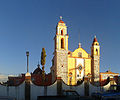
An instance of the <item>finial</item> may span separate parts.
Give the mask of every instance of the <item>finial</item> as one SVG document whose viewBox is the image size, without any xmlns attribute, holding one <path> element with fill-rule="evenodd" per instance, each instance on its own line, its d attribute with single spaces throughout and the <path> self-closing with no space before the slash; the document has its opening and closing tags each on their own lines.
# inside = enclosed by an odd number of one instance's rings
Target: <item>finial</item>
<svg viewBox="0 0 120 100">
<path fill-rule="evenodd" d="M 78 47 L 81 48 L 81 44 L 80 42 Z"/>
<path fill-rule="evenodd" d="M 38 65 L 36 66 L 40 67 L 39 61 L 38 60 Z"/>
<path fill-rule="evenodd" d="M 96 38 L 96 35 L 93 37 Z"/>
<path fill-rule="evenodd" d="M 62 20 L 62 16 L 60 16 L 60 20 Z"/>
</svg>

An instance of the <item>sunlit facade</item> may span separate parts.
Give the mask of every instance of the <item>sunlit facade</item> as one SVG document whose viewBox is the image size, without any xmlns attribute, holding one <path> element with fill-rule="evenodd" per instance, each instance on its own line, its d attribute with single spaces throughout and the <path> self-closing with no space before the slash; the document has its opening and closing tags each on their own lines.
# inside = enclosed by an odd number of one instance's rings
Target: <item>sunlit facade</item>
<svg viewBox="0 0 120 100">
<path fill-rule="evenodd" d="M 80 42 L 78 48 L 72 52 L 69 50 L 68 49 L 68 39 L 69 37 L 67 31 L 67 27 L 63 20 L 61 18 L 57 25 L 56 30 L 56 34 L 54 38 L 55 47 L 54 50 L 54 57 L 53 57 L 51 70 L 52 76 L 52 80 L 54 81 L 57 77 L 61 77 L 64 82 L 69 85 L 76 85 L 78 81 L 83 80 L 83 78 L 87 77 L 91 77 L 93 81 L 99 81 L 99 71 L 100 51 L 100 47 L 95 35 L 91 48 L 91 54 L 88 53 L 82 48 Z"/>
</svg>

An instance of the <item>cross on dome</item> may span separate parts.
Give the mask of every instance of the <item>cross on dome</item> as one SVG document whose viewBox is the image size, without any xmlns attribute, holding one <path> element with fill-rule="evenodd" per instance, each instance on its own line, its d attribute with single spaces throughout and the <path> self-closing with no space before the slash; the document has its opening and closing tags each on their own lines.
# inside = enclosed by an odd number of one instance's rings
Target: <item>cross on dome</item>
<svg viewBox="0 0 120 100">
<path fill-rule="evenodd" d="M 64 23 L 64 21 L 62 21 L 62 16 L 60 16 L 60 21 L 57 23 Z"/>
<path fill-rule="evenodd" d="M 62 16 L 60 16 L 60 20 L 62 20 Z"/>
<path fill-rule="evenodd" d="M 81 48 L 81 44 L 80 41 L 78 47 Z"/>
<path fill-rule="evenodd" d="M 96 35 L 93 37 L 96 38 Z"/>
<path fill-rule="evenodd" d="M 39 61 L 38 60 L 38 65 L 36 66 L 40 67 Z"/>
</svg>

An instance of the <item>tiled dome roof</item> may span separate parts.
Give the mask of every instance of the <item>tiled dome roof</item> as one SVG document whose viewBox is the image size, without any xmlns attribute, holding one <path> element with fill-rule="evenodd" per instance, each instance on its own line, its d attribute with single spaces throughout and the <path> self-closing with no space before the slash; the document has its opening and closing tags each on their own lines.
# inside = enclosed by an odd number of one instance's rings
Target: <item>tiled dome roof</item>
<svg viewBox="0 0 120 100">
<path fill-rule="evenodd" d="M 39 66 L 40 66 L 38 63 L 38 68 L 35 69 L 33 73 L 34 74 L 42 74 L 42 71 Z"/>
</svg>

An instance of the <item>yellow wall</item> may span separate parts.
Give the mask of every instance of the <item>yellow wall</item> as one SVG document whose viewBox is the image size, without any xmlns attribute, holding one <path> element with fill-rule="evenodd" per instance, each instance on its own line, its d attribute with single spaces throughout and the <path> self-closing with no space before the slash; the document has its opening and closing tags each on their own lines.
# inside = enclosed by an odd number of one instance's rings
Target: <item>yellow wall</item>
<svg viewBox="0 0 120 100">
<path fill-rule="evenodd" d="M 70 82 L 69 73 L 72 72 L 72 85 L 75 85 L 76 84 L 75 77 L 76 76 L 75 73 L 75 58 L 68 58 L 68 85 L 70 85 Z"/>
<path fill-rule="evenodd" d="M 72 57 L 78 57 L 78 53 L 81 52 L 82 54 L 82 58 L 88 58 L 88 54 L 84 49 L 80 48 L 76 49 L 72 54 Z"/>
<path fill-rule="evenodd" d="M 89 56 L 87 55 L 89 55 L 84 49 L 80 48 L 76 49 L 72 54 L 72 56 L 69 56 L 68 54 L 68 85 L 70 85 L 70 82 L 69 73 L 72 72 L 72 85 L 75 85 L 76 83 L 76 68 L 75 70 L 76 62 L 75 60 L 77 56 L 78 58 L 78 53 L 81 52 L 82 54 L 82 58 L 84 59 L 84 63 L 85 75 L 88 75 L 89 72 L 91 75 L 91 58 L 89 58 Z"/>
</svg>

